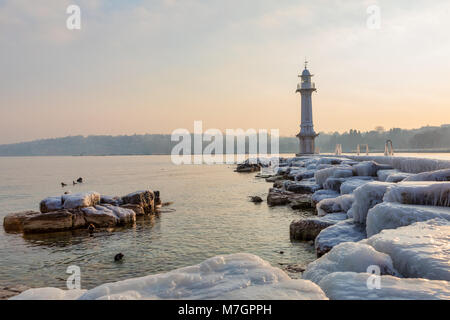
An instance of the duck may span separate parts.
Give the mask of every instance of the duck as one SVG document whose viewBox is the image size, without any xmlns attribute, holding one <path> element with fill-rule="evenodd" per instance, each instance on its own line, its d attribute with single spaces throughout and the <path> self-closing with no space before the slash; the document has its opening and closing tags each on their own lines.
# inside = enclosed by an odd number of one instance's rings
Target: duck
<svg viewBox="0 0 450 320">
<path fill-rule="evenodd" d="M 67 186 L 67 184 L 63 182 L 61 182 L 61 187 L 63 187 Z"/>
<path fill-rule="evenodd" d="M 78 183 L 83 183 L 83 178 L 81 177 L 80 176 L 77 180 Z"/>
<path fill-rule="evenodd" d="M 116 261 L 121 261 L 123 259 L 124 255 L 121 253 L 119 253 L 115 255 L 114 260 L 114 261 L 118 262 Z"/>
</svg>

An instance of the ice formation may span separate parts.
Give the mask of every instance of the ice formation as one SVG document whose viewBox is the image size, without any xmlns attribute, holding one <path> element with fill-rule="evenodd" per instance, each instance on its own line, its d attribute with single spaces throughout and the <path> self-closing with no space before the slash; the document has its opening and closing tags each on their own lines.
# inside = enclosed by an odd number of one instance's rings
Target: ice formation
<svg viewBox="0 0 450 320">
<path fill-rule="evenodd" d="M 337 166 L 332 166 L 328 168 L 322 169 L 316 171 L 314 176 L 317 184 L 321 186 L 322 186 L 329 177 L 334 177 L 335 172 L 342 172 L 342 170 L 351 170 L 351 167 L 346 165 L 339 165 Z"/>
<path fill-rule="evenodd" d="M 46 287 L 42 288 L 29 289 L 16 296 L 10 298 L 9 300 L 75 300 L 84 294 L 87 290 L 76 289 L 70 290 L 64 290 L 56 288 Z"/>
<path fill-rule="evenodd" d="M 55 196 L 51 197 L 48 197 L 44 199 L 40 202 L 40 211 L 43 213 L 60 210 L 63 208 L 63 205 L 61 196 Z"/>
<path fill-rule="evenodd" d="M 404 182 L 390 186 L 384 196 L 383 200 L 386 202 L 397 202 L 405 204 L 409 204 L 426 205 L 437 206 L 450 207 L 450 182 Z"/>
<path fill-rule="evenodd" d="M 395 277 L 387 275 L 380 276 L 378 289 L 376 280 L 368 273 L 342 272 L 335 272 L 324 277 L 319 284 L 329 298 L 333 300 L 433 300 L 437 299 L 446 300 L 450 300 L 450 282 L 424 279 L 408 279 Z"/>
<path fill-rule="evenodd" d="M 354 197 L 352 194 L 343 195 L 335 198 L 330 198 L 322 200 L 316 205 L 317 211 L 319 216 L 323 216 L 327 215 L 331 213 L 342 212 L 346 213 L 351 208 L 354 201 Z"/>
<path fill-rule="evenodd" d="M 408 177 L 403 181 L 450 181 L 450 169 L 443 169 L 445 170 L 440 170 L 429 172 L 425 172 L 419 173 Z"/>
<path fill-rule="evenodd" d="M 410 278 L 424 278 L 432 280 L 445 280 L 450 281 L 450 251 L 449 247 L 450 239 L 450 222 L 443 219 L 434 219 L 423 222 L 418 222 L 407 226 L 394 229 L 384 230 L 377 234 L 363 241 L 372 246 L 378 251 L 388 254 L 392 258 L 395 268 L 404 276 Z"/>
<path fill-rule="evenodd" d="M 405 157 L 373 156 L 348 156 L 348 158 L 353 159 L 359 161 L 374 161 L 380 164 L 385 164 L 390 166 L 403 172 L 410 173 L 418 173 L 423 172 L 434 171 L 444 169 L 450 169 L 450 161 L 446 160 L 427 159 L 423 158 Z"/>
<path fill-rule="evenodd" d="M 324 199 L 335 198 L 339 196 L 340 194 L 332 190 L 328 190 L 323 189 L 316 191 L 312 196 L 312 201 L 317 204 L 319 202 Z"/>
<path fill-rule="evenodd" d="M 114 226 L 117 224 L 125 224 L 132 223 L 136 221 L 136 215 L 133 210 L 119 207 L 107 204 L 97 205 L 94 207 L 88 207 L 80 209 L 83 211 L 85 220 L 89 224 L 91 223 L 97 226 L 104 227 Z"/>
<path fill-rule="evenodd" d="M 374 180 L 370 177 L 357 177 L 359 178 L 352 179 L 348 179 L 340 185 L 340 192 L 342 195 L 347 194 L 353 193 L 355 189 L 369 182 L 373 181 Z"/>
<path fill-rule="evenodd" d="M 230 300 L 234 299 L 241 300 L 245 299 L 252 300 L 277 299 L 312 299 L 316 300 L 327 299 L 320 287 L 308 280 L 292 279 L 282 270 L 272 267 L 269 263 L 254 255 L 239 253 L 240 254 L 224 255 L 211 258 L 197 265 L 187 267 L 160 274 L 150 275 L 144 277 L 129 279 L 113 283 L 104 284 L 89 290 L 77 298 L 84 300 L 105 299 L 222 299 Z M 49 288 L 35 289 L 31 297 L 29 290 L 15 297 L 17 299 L 38 297 L 41 290 L 49 293 Z M 57 299 L 64 296 L 57 288 L 52 295 L 47 293 L 47 299 Z"/>
<path fill-rule="evenodd" d="M 346 242 L 356 242 L 366 238 L 366 232 L 364 226 L 360 224 L 356 223 L 351 219 L 348 219 L 343 221 L 329 227 L 321 231 L 315 240 L 315 246 L 316 252 L 319 257 L 331 250 L 335 246 L 341 243 Z"/>
<path fill-rule="evenodd" d="M 391 202 L 383 202 L 370 209 L 367 217 L 366 226 L 367 236 L 369 237 L 376 234 L 385 229 L 395 229 L 399 227 L 406 226 L 416 222 L 425 221 L 437 218 L 441 218 L 450 221 L 450 208 L 431 206 L 411 205 L 407 205 Z"/>
<path fill-rule="evenodd" d="M 336 272 L 366 272 L 369 266 L 377 265 L 380 269 L 380 273 L 384 275 L 392 275 L 399 276 L 398 272 L 394 269 L 391 258 L 386 254 L 378 252 L 370 246 L 365 244 L 349 242 L 345 242 L 336 246 L 329 252 L 317 260 L 310 263 L 303 274 L 302 279 L 310 280 L 318 284 L 322 278 L 331 273 Z"/>
<path fill-rule="evenodd" d="M 387 169 L 385 170 L 379 170 L 377 173 L 378 180 L 384 182 L 386 181 L 387 177 L 393 174 L 396 174 L 400 172 L 396 169 Z"/>
<path fill-rule="evenodd" d="M 383 201 L 383 197 L 388 187 L 392 185 L 391 183 L 381 182 L 374 181 L 363 185 L 354 190 L 355 201 L 353 203 L 352 208 L 348 212 L 349 216 L 353 218 L 355 222 L 361 223 L 365 224 L 368 210 Z"/>
<path fill-rule="evenodd" d="M 404 173 L 400 172 L 398 173 L 393 174 L 389 175 L 386 179 L 386 183 L 387 182 L 397 183 L 403 181 L 407 178 L 411 176 L 413 174 L 408 173 Z"/>
<path fill-rule="evenodd" d="M 100 203 L 100 194 L 96 192 L 83 192 L 85 193 L 67 194 L 66 194 L 62 196 L 63 206 L 64 209 L 74 209 L 84 207 L 89 207 L 94 206 L 99 203 Z"/>
</svg>

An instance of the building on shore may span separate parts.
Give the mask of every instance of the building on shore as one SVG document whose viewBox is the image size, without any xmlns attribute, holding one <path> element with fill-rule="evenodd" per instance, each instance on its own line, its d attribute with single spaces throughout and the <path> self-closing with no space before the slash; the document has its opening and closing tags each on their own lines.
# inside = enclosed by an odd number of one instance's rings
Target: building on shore
<svg viewBox="0 0 450 320">
<path fill-rule="evenodd" d="M 301 79 L 301 83 L 298 84 L 296 92 L 299 92 L 301 95 L 301 120 L 300 131 L 297 137 L 299 138 L 300 148 L 298 155 L 307 155 L 315 153 L 315 139 L 318 135 L 314 130 L 313 124 L 312 105 L 312 93 L 316 91 L 315 83 L 311 82 L 312 75 L 309 71 L 307 67 L 307 61 L 305 61 L 305 67 L 303 71 L 299 76 Z"/>
</svg>

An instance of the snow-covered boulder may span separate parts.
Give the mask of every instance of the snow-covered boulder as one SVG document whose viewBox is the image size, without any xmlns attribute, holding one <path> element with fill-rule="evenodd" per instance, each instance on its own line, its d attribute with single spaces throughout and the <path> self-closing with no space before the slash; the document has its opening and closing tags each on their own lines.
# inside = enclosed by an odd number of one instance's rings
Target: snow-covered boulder
<svg viewBox="0 0 450 320">
<path fill-rule="evenodd" d="M 384 201 L 393 202 L 397 202 L 405 204 L 427 205 L 436 206 L 450 207 L 450 182 L 403 182 L 389 187 L 383 198 Z"/>
<path fill-rule="evenodd" d="M 63 207 L 62 197 L 60 196 L 55 196 L 51 197 L 48 197 L 44 199 L 40 202 L 40 211 L 41 213 L 45 213 L 53 211 L 61 210 Z"/>
<path fill-rule="evenodd" d="M 122 225 L 136 222 L 136 215 L 133 210 L 115 206 L 105 204 L 103 205 L 97 205 L 94 207 L 89 207 L 81 209 L 84 214 L 85 219 L 88 224 L 93 224 L 98 227 L 112 227 L 118 225 Z"/>
<path fill-rule="evenodd" d="M 354 169 L 357 176 L 376 176 L 378 169 L 377 163 L 373 161 L 364 161 L 353 166 Z"/>
<path fill-rule="evenodd" d="M 334 172 L 333 177 L 336 178 L 348 178 L 353 176 L 354 174 L 353 169 L 349 167 L 350 168 L 344 169 L 346 168 L 339 169 L 335 171 Z"/>
<path fill-rule="evenodd" d="M 100 194 L 96 192 L 85 192 L 81 193 L 69 194 L 62 195 L 63 208 L 66 209 L 74 209 L 94 206 L 100 203 Z"/>
<path fill-rule="evenodd" d="M 402 181 L 450 181 L 450 169 L 442 169 L 444 170 L 440 170 L 428 172 L 419 173 L 408 177 L 404 180 Z"/>
<path fill-rule="evenodd" d="M 322 200 L 316 205 L 317 211 L 319 216 L 323 216 L 327 215 L 331 213 L 342 212 L 346 213 L 351 208 L 354 201 L 354 197 L 352 194 L 343 195 L 335 198 L 330 198 Z"/>
<path fill-rule="evenodd" d="M 340 193 L 343 195 L 353 193 L 355 189 L 369 182 L 373 181 L 373 177 L 360 177 L 356 178 L 348 179 L 341 184 L 340 189 Z"/>
<path fill-rule="evenodd" d="M 290 227 L 290 238 L 294 240 L 298 240 L 305 241 L 314 240 L 321 231 L 326 228 L 339 222 L 347 219 L 347 215 L 344 213 L 333 213 L 335 214 L 330 214 L 324 217 L 311 217 L 291 222 Z"/>
<path fill-rule="evenodd" d="M 346 181 L 346 179 L 344 178 L 340 178 L 330 177 L 324 182 L 323 187 L 324 189 L 328 190 L 332 190 L 338 192 L 340 192 L 340 188 L 342 183 Z"/>
<path fill-rule="evenodd" d="M 450 300 L 450 282 L 424 279 L 407 279 L 386 275 L 378 277 L 380 286 L 377 289 L 374 275 L 367 273 L 343 272 L 335 272 L 324 277 L 319 284 L 327 296 L 333 300 L 437 300 Z"/>
<path fill-rule="evenodd" d="M 369 210 L 366 223 L 367 236 L 369 237 L 376 234 L 385 229 L 395 229 L 399 227 L 406 226 L 416 222 L 425 221 L 437 218 L 441 218 L 450 221 L 450 208 L 432 206 L 412 205 L 408 205 L 392 202 L 384 202 L 377 205 Z"/>
<path fill-rule="evenodd" d="M 377 234 L 363 241 L 376 249 L 377 251 L 386 253 L 392 258 L 395 268 L 404 276 L 410 278 L 424 278 L 432 280 L 445 280 L 450 281 L 450 252 L 449 248 L 450 238 L 450 222 L 443 219 L 434 219 L 423 222 L 418 222 L 407 226 L 394 229 L 384 230 Z"/>
<path fill-rule="evenodd" d="M 396 169 L 387 169 L 385 170 L 378 170 L 377 173 L 378 180 L 384 182 L 386 181 L 387 177 L 393 174 L 396 174 L 400 172 Z"/>
<path fill-rule="evenodd" d="M 312 196 L 312 202 L 314 206 L 321 201 L 325 199 L 334 198 L 335 198 L 341 195 L 340 194 L 332 190 L 327 190 L 323 189 L 316 191 Z"/>
<path fill-rule="evenodd" d="M 379 182 L 375 181 L 363 185 L 354 190 L 355 201 L 353 203 L 352 208 L 348 211 L 348 215 L 353 218 L 355 222 L 365 224 L 368 210 L 383 201 L 383 197 L 387 189 L 394 184 L 383 182 Z"/>
<path fill-rule="evenodd" d="M 389 182 L 396 183 L 404 181 L 404 180 L 412 175 L 413 174 L 400 172 L 398 173 L 392 174 L 390 175 L 386 178 L 386 182 Z"/>
<path fill-rule="evenodd" d="M 348 219 L 343 221 L 329 227 L 321 231 L 315 240 L 315 247 L 317 256 L 319 257 L 330 251 L 334 247 L 339 244 L 345 242 L 357 242 L 361 240 L 366 238 L 366 233 L 364 225 L 356 223 L 351 219 Z"/>
<path fill-rule="evenodd" d="M 351 170 L 351 166 L 344 166 L 338 165 L 340 166 L 333 166 L 323 169 L 318 170 L 316 171 L 314 176 L 315 180 L 318 185 L 323 186 L 323 185 L 328 178 L 333 177 L 335 172 L 337 171 L 346 170 Z"/>
<path fill-rule="evenodd" d="M 295 181 L 299 181 L 309 179 L 314 177 L 315 170 L 307 170 L 297 173 L 294 177 Z"/>
<path fill-rule="evenodd" d="M 370 246 L 365 244 L 349 242 L 345 242 L 336 246 L 329 252 L 318 259 L 310 263 L 303 274 L 302 279 L 310 280 L 317 284 L 327 275 L 334 272 L 367 272 L 369 266 L 377 265 L 378 266 L 382 275 L 392 275 L 399 276 L 398 272 L 394 269 L 391 258 L 386 254 L 378 252 Z"/>
<path fill-rule="evenodd" d="M 235 254 L 218 256 L 209 259 L 199 264 L 174 270 L 166 273 L 157 274 L 110 283 L 104 284 L 87 291 L 77 298 L 83 300 L 106 299 L 110 300 L 121 299 L 187 299 L 191 300 L 208 299 L 243 300 L 290 299 L 298 300 L 305 299 L 323 300 L 327 298 L 319 286 L 308 280 L 292 279 L 281 269 L 273 267 L 267 262 L 256 256 L 250 254 L 241 253 Z M 15 299 L 38 297 L 40 289 L 34 289 L 33 296 L 31 297 L 27 291 L 15 297 Z M 46 299 L 56 299 L 64 296 L 58 291 L 54 291 L 55 297 L 47 293 Z M 45 288 L 46 292 L 50 289 Z"/>
</svg>

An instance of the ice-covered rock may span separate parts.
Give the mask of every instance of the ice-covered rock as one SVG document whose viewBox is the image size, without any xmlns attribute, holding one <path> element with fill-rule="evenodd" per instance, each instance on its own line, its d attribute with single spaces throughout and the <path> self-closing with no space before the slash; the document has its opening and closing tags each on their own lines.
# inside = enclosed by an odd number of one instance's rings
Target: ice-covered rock
<svg viewBox="0 0 450 320">
<path fill-rule="evenodd" d="M 388 187 L 392 186 L 394 184 L 383 182 L 379 182 L 375 181 L 363 185 L 357 188 L 354 192 L 355 200 L 351 208 L 348 212 L 348 215 L 353 218 L 355 222 L 365 224 L 368 210 L 383 201 L 383 197 Z"/>
<path fill-rule="evenodd" d="M 367 236 L 369 237 L 376 234 L 385 229 L 395 229 L 399 227 L 406 226 L 416 222 L 425 221 L 437 218 L 441 218 L 450 221 L 450 208 L 432 206 L 412 205 L 408 205 L 392 202 L 383 202 L 370 209 L 367 216 L 366 226 Z"/>
<path fill-rule="evenodd" d="M 348 179 L 341 184 L 340 188 L 340 192 L 342 195 L 347 194 L 353 193 L 355 189 L 369 182 L 373 181 L 373 177 L 360 177 L 352 179 Z"/>
<path fill-rule="evenodd" d="M 81 209 L 84 214 L 85 219 L 88 224 L 93 224 L 98 227 L 110 227 L 122 224 L 127 224 L 136 222 L 136 215 L 133 210 L 115 206 L 105 204 L 103 205 L 97 205 L 94 207 L 88 207 Z"/>
<path fill-rule="evenodd" d="M 330 214 L 324 217 L 311 217 L 291 222 L 290 227 L 290 238 L 294 240 L 298 240 L 305 241 L 314 240 L 321 231 L 326 228 L 339 222 L 347 219 L 346 213 L 333 213 L 335 214 Z"/>
<path fill-rule="evenodd" d="M 411 176 L 413 174 L 400 172 L 398 173 L 393 174 L 389 175 L 386 179 L 386 183 L 387 182 L 397 183 L 403 181 L 407 178 Z"/>
<path fill-rule="evenodd" d="M 107 299 L 188 299 L 192 300 L 205 299 L 247 300 L 286 299 L 328 299 L 319 287 L 309 280 L 292 279 L 282 270 L 271 266 L 269 263 L 254 255 L 239 253 L 240 254 L 224 255 L 211 258 L 197 265 L 174 270 L 166 273 L 150 275 L 101 285 L 86 292 L 78 298 L 82 300 Z M 32 296 L 26 291 L 14 299 L 40 297 L 40 290 L 45 290 L 47 299 L 57 299 L 66 295 L 57 290 L 50 292 L 48 288 L 43 289 L 35 289 Z"/>
<path fill-rule="evenodd" d="M 384 182 L 386 181 L 387 177 L 393 174 L 396 174 L 400 172 L 396 169 L 387 169 L 385 170 L 378 170 L 377 173 L 378 180 Z"/>
<path fill-rule="evenodd" d="M 323 169 L 317 170 L 314 175 L 315 180 L 318 185 L 323 186 L 323 185 L 328 178 L 333 177 L 335 172 L 337 171 L 346 170 L 351 170 L 351 166 L 342 166 L 338 165 L 340 166 L 333 166 Z"/>
<path fill-rule="evenodd" d="M 342 163 L 340 162 L 343 162 L 345 158 L 331 157 L 321 157 L 317 162 L 317 164 L 326 164 L 337 165 Z"/>
<path fill-rule="evenodd" d="M 342 212 L 346 213 L 351 208 L 354 201 L 354 197 L 351 193 L 347 195 L 343 195 L 335 198 L 331 198 L 325 199 L 319 202 L 316 207 L 319 216 L 323 216 L 327 215 L 331 213 Z"/>
<path fill-rule="evenodd" d="M 310 263 L 303 274 L 302 279 L 310 280 L 317 284 L 327 275 L 334 272 L 367 272 L 369 266 L 376 265 L 380 270 L 380 274 L 385 275 L 390 275 L 399 276 L 398 272 L 394 269 L 391 258 L 386 254 L 378 252 L 370 246 L 365 244 L 349 242 L 345 242 L 336 246 L 329 252 L 318 259 Z"/>
<path fill-rule="evenodd" d="M 443 219 L 435 219 L 422 222 L 418 222 L 407 226 L 394 229 L 384 230 L 377 234 L 363 241 L 376 249 L 377 251 L 386 253 L 392 258 L 395 268 L 404 276 L 410 278 L 424 278 L 432 280 L 450 280 L 450 251 L 449 247 L 450 239 L 450 222 Z"/>
<path fill-rule="evenodd" d="M 450 181 L 450 169 L 442 169 L 444 170 L 440 170 L 428 172 L 419 173 L 408 177 L 404 180 L 402 181 Z"/>
<path fill-rule="evenodd" d="M 324 182 L 323 187 L 324 189 L 328 190 L 332 190 L 338 192 L 340 192 L 340 188 L 343 182 L 347 181 L 346 180 L 345 178 L 340 178 L 330 177 Z"/>
<path fill-rule="evenodd" d="M 96 192 L 85 192 L 81 193 L 69 194 L 62 195 L 63 207 L 65 209 L 75 209 L 80 208 L 91 207 L 96 205 L 100 203 L 100 194 Z"/>
<path fill-rule="evenodd" d="M 351 219 L 348 219 L 343 221 L 329 227 L 321 231 L 317 237 L 315 241 L 315 247 L 317 256 L 319 257 L 323 255 L 329 251 L 335 246 L 341 243 L 346 242 L 356 242 L 366 238 L 366 233 L 364 225 L 356 223 Z"/>
<path fill-rule="evenodd" d="M 322 200 L 331 198 L 335 198 L 339 196 L 340 194 L 332 190 L 328 190 L 323 189 L 316 191 L 312 196 L 312 202 L 314 206 Z"/>
<path fill-rule="evenodd" d="M 40 211 L 41 213 L 45 213 L 53 211 L 61 210 L 63 207 L 62 197 L 60 196 L 55 196 L 51 197 L 48 197 L 44 199 L 40 202 Z"/>
<path fill-rule="evenodd" d="M 405 204 L 430 205 L 435 206 L 450 207 L 450 182 L 403 182 L 401 183 L 390 186 L 384 196 L 383 200 L 390 202 L 397 202 Z"/>
<path fill-rule="evenodd" d="M 80 289 L 64 290 L 56 288 L 48 287 L 40 288 L 29 289 L 25 291 L 20 294 L 10 298 L 9 300 L 75 300 L 84 294 L 87 290 Z"/>
<path fill-rule="evenodd" d="M 368 273 L 342 272 L 335 272 L 324 277 L 319 284 L 327 296 L 333 300 L 434 300 L 438 299 L 443 300 L 450 300 L 450 282 L 424 279 L 408 279 L 385 275 L 379 278 L 379 288 L 374 280 L 372 275 Z"/>
<path fill-rule="evenodd" d="M 294 177 L 296 181 L 299 181 L 312 178 L 314 177 L 315 170 L 307 170 L 305 171 L 304 171 L 297 173 Z"/>
<path fill-rule="evenodd" d="M 120 197 L 114 196 L 101 195 L 100 200 L 100 204 L 108 204 L 112 205 L 119 206 L 122 204 L 122 200 Z"/>
</svg>

